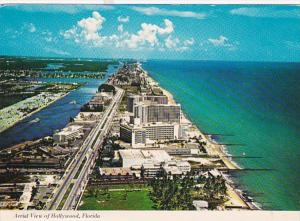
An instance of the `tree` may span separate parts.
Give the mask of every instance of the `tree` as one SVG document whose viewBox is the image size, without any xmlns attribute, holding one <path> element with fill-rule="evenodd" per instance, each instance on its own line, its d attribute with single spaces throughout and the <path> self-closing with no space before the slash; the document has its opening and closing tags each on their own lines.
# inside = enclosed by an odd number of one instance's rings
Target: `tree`
<svg viewBox="0 0 300 221">
<path fill-rule="evenodd" d="M 165 174 L 159 178 L 155 178 L 151 180 L 150 185 L 152 188 L 150 195 L 152 199 L 155 203 L 157 209 L 166 210 L 188 210 L 193 208 L 192 203 L 191 191 L 194 184 L 192 178 L 188 177 L 183 178 L 182 180 L 175 176 L 173 179 Z"/>
</svg>

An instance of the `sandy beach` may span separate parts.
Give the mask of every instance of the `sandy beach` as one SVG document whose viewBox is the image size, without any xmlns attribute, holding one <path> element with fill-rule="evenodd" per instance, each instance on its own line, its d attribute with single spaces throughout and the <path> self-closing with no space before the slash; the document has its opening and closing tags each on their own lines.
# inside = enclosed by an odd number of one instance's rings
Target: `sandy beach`
<svg viewBox="0 0 300 221">
<path fill-rule="evenodd" d="M 194 135 L 198 137 L 202 137 L 202 141 L 206 142 L 207 145 L 205 147 L 208 155 L 214 156 L 218 156 L 223 162 L 228 169 L 243 169 L 236 164 L 236 163 L 231 160 L 225 150 L 226 146 L 222 145 L 211 139 L 209 135 L 206 135 L 195 125 L 186 117 L 184 113 L 182 113 L 181 120 L 183 122 L 192 124 Z M 227 181 L 227 193 L 229 200 L 224 205 L 233 208 L 238 207 L 242 209 L 259 209 L 259 207 L 253 203 L 249 203 L 244 200 L 241 194 L 243 193 L 239 190 L 236 190 L 229 184 L 233 182 L 228 176 L 224 177 Z M 152 79 L 146 71 L 148 81 L 151 85 L 155 85 L 159 87 L 163 92 L 163 94 L 167 96 L 170 104 L 175 104 L 177 103 L 174 98 L 172 94 L 168 91 L 160 86 L 153 78 Z"/>
</svg>

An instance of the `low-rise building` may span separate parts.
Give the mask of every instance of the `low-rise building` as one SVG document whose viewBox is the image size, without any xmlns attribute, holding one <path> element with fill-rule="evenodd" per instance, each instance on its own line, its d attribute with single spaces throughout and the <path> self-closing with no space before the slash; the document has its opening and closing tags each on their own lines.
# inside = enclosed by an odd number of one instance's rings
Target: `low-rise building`
<svg viewBox="0 0 300 221">
<path fill-rule="evenodd" d="M 100 120 L 102 115 L 102 113 L 100 112 L 79 112 L 77 116 L 74 118 L 74 122 L 76 122 L 76 124 L 86 124 L 93 123 Z"/>
<path fill-rule="evenodd" d="M 167 147 L 169 148 L 164 148 L 164 150 L 166 150 L 168 154 L 173 155 L 199 155 L 200 153 L 200 152 L 199 148 L 195 147 L 190 147 L 192 148 L 187 147 L 179 148 L 175 147 L 173 148 Z"/>
<path fill-rule="evenodd" d="M 133 175 L 132 170 L 130 168 L 120 167 L 105 168 L 101 168 L 100 166 L 99 171 L 100 175 L 110 176 L 123 175 L 121 176 L 129 175 Z"/>
<path fill-rule="evenodd" d="M 161 168 L 161 164 L 159 163 L 144 163 L 141 168 L 141 175 L 146 178 L 150 178 L 155 177 L 159 175 L 160 175 L 161 171 L 162 171 Z"/>
<path fill-rule="evenodd" d="M 109 105 L 110 101 L 111 100 L 113 96 L 113 92 L 98 92 L 92 97 L 90 101 L 81 107 L 81 111 L 91 111 L 89 112 L 96 111 L 103 111 L 106 106 Z"/>
<path fill-rule="evenodd" d="M 190 172 L 191 168 L 190 164 L 186 161 L 180 161 L 178 160 L 174 161 L 170 155 L 166 151 L 162 150 L 154 150 L 128 149 L 126 150 L 119 150 L 120 158 L 122 162 L 122 166 L 126 168 L 137 169 L 141 170 L 141 176 L 147 178 L 156 176 L 165 173 L 168 175 L 184 175 Z"/>
<path fill-rule="evenodd" d="M 167 155 L 167 152 L 163 150 L 149 150 L 131 149 L 128 149 L 124 150 L 119 150 L 120 158 L 123 167 L 130 167 L 128 168 L 135 166 L 141 166 L 148 163 L 153 164 L 171 161 L 172 159 L 168 153 Z"/>
<path fill-rule="evenodd" d="M 193 206 L 197 209 L 195 210 L 208 210 L 209 205 L 207 201 L 201 200 L 194 200 L 193 202 Z"/>
<path fill-rule="evenodd" d="M 99 172 L 102 179 L 119 180 L 126 179 L 126 180 L 130 179 L 134 179 L 140 177 L 140 171 L 134 170 L 130 168 L 122 167 L 114 167 L 110 168 L 99 168 Z"/>
<path fill-rule="evenodd" d="M 171 162 L 167 162 L 161 167 L 163 168 L 163 172 L 168 175 L 186 175 L 187 173 L 191 171 L 191 165 L 186 161 L 169 161 Z"/>
<path fill-rule="evenodd" d="M 79 138 L 83 136 L 83 126 L 77 125 L 70 125 L 59 132 L 54 134 L 53 137 L 54 143 L 61 144 L 67 144 L 68 142 L 69 141 L 74 139 Z"/>
</svg>

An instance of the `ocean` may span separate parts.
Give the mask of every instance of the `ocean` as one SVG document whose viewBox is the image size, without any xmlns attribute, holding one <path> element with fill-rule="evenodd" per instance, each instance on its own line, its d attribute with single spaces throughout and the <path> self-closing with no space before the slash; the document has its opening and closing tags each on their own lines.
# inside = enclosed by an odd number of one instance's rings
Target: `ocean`
<svg viewBox="0 0 300 221">
<path fill-rule="evenodd" d="M 173 94 L 175 99 L 182 105 L 183 110 L 194 123 L 204 132 L 214 134 L 224 134 L 215 137 L 219 142 L 241 144 L 241 146 L 227 146 L 228 152 L 235 156 L 247 156 L 260 158 L 235 158 L 236 163 L 245 168 L 267 168 L 273 170 L 267 171 L 258 171 L 236 172 L 233 178 L 242 190 L 246 190 L 264 209 L 283 210 L 300 210 L 300 190 L 298 186 L 300 182 L 300 90 L 300 63 L 274 63 L 199 61 L 169 61 L 151 60 L 143 63 L 144 69 L 165 88 Z M 100 84 L 107 80 L 83 79 L 41 79 L 46 81 L 88 82 L 85 86 L 73 92 L 37 113 L 17 124 L 0 135 L 0 148 L 21 142 L 23 140 L 30 140 L 53 134 L 55 130 L 63 128 L 69 121 L 70 117 L 74 117 L 79 112 L 80 106 L 90 100 Z M 115 68 L 109 67 L 108 75 L 114 72 Z M 76 99 L 76 104 L 71 103 Z M 38 117 L 40 121 L 35 122 Z"/>
<path fill-rule="evenodd" d="M 224 134 L 214 137 L 221 143 L 241 144 L 227 147 L 228 152 L 235 156 L 247 156 L 250 158 L 234 158 L 237 163 L 244 168 L 260 168 L 272 170 L 258 171 L 236 172 L 233 178 L 240 188 L 248 192 L 252 198 L 261 205 L 263 209 L 284 210 L 300 210 L 300 188 L 298 188 L 300 180 L 300 63 L 236 62 L 206 61 L 167 61 L 151 60 L 143 63 L 144 69 L 148 71 L 151 77 L 158 81 L 160 85 L 172 93 L 174 97 L 182 106 L 183 110 L 192 121 L 204 132 L 214 134 Z"/>
</svg>

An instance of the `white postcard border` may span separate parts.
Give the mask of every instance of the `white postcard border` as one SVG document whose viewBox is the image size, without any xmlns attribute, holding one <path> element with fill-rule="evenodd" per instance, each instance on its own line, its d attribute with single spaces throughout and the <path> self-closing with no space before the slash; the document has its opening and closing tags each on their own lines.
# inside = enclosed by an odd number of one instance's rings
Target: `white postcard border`
<svg viewBox="0 0 300 221">
<path fill-rule="evenodd" d="M 16 211 L 2 210 L 0 213 L 0 221 L 37 221 L 41 220 L 62 221 L 74 221 L 79 220 L 96 221 L 132 221 L 136 220 L 149 221 L 166 221 L 170 220 L 175 221 L 193 220 L 202 221 L 224 221 L 232 221 L 236 220 L 249 221 L 300 221 L 300 211 L 200 211 L 149 211 L 35 211 Z M 239 4 L 249 4 L 253 5 L 258 4 L 287 5 L 296 5 L 300 7 L 300 1 L 298 0 L 245 0 L 164 0 L 0 0 L 0 5 L 11 4 L 103 4 L 107 5 L 114 4 L 224 4 L 228 5 Z M 68 218 L 69 215 L 72 218 Z"/>
</svg>

